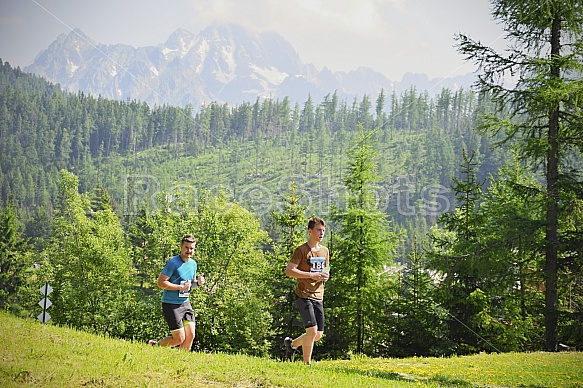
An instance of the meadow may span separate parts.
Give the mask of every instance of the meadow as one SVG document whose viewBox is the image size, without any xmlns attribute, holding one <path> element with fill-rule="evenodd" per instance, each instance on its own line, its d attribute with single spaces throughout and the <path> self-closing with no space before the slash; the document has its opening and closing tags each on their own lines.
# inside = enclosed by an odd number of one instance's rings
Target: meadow
<svg viewBox="0 0 583 388">
<path fill-rule="evenodd" d="M 307 366 L 298 361 L 292 363 L 274 359 L 215 353 L 181 352 L 175 349 L 154 347 L 145 344 L 104 337 L 36 321 L 17 318 L 2 312 L 0 316 L 0 387 L 157 387 L 161 386 L 186 387 L 406 387 L 583 387 L 583 352 L 547 353 L 543 352 L 488 354 L 442 358 L 377 359 L 354 356 L 349 360 L 322 360 Z"/>
</svg>

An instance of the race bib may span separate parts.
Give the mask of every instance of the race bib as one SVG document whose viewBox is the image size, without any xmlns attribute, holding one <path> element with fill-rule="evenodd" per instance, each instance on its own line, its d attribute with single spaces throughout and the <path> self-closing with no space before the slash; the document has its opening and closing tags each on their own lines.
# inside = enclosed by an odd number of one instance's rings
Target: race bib
<svg viewBox="0 0 583 388">
<path fill-rule="evenodd" d="M 185 292 L 179 291 L 179 297 L 186 298 L 188 298 L 190 294 L 190 290 L 189 290 Z M 185 284 L 188 281 L 182 280 L 181 280 L 180 284 L 181 286 Z"/>
<path fill-rule="evenodd" d="M 324 270 L 326 262 L 326 258 L 324 257 L 311 257 L 310 260 L 310 272 L 317 272 L 321 273 Z"/>
</svg>

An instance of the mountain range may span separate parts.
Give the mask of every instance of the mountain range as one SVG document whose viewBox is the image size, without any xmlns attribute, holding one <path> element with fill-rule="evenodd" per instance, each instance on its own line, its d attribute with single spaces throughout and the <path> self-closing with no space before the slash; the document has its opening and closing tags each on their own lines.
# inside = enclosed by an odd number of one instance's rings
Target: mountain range
<svg viewBox="0 0 583 388">
<path fill-rule="evenodd" d="M 141 100 L 153 105 L 193 106 L 197 108 L 212 101 L 234 105 L 270 97 L 282 100 L 286 96 L 293 102 L 305 102 L 310 95 L 317 102 L 328 94 L 336 92 L 339 98 L 350 100 L 368 95 L 373 101 L 383 88 L 386 94 L 403 92 L 413 86 L 419 91 L 427 90 L 431 96 L 446 88 L 455 90 L 461 87 L 468 89 L 475 80 L 473 74 L 443 79 L 429 79 L 427 75 L 406 73 L 400 82 L 392 81 L 373 69 L 362 67 L 354 71 L 334 72 L 325 67 L 319 71 L 313 64 L 303 64 L 293 46 L 280 35 L 273 32 L 256 35 L 237 25 L 216 25 L 207 27 L 197 35 L 183 29 L 176 29 L 162 45 L 135 48 L 124 44 L 105 45 L 96 42 L 79 29 L 61 35 L 36 57 L 33 63 L 23 69 L 60 85 L 65 90 L 73 92 L 81 91 L 90 95 L 119 100 Z"/>
</svg>

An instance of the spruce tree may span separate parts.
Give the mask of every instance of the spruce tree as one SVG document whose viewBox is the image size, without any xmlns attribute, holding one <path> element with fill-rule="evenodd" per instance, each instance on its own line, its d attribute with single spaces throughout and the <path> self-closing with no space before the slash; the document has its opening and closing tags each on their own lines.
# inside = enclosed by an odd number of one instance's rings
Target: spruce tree
<svg viewBox="0 0 583 388">
<path fill-rule="evenodd" d="M 0 208 L 0 308 L 4 309 L 8 307 L 10 296 L 16 292 L 22 283 L 22 274 L 27 264 L 24 259 L 26 250 L 26 241 L 22 236 L 22 226 L 18 218 L 16 204 L 14 198 L 11 195 L 4 208 Z"/>
<path fill-rule="evenodd" d="M 347 190 L 345 208 L 336 208 L 333 213 L 332 220 L 336 230 L 332 238 L 331 261 L 332 266 L 329 297 L 330 315 L 332 337 L 329 342 L 337 341 L 331 346 L 360 353 L 374 353 L 377 343 L 369 343 L 372 327 L 385 318 L 387 311 L 379 304 L 385 291 L 382 286 L 384 281 L 383 271 L 393 263 L 392 253 L 397 239 L 384 212 L 377 208 L 375 185 L 379 178 L 376 172 L 377 163 L 373 137 L 374 132 L 366 132 L 359 124 L 360 135 L 348 153 L 349 163 L 347 174 L 344 180 Z"/>
<path fill-rule="evenodd" d="M 272 285 L 275 303 L 272 314 L 276 330 L 279 334 L 285 333 L 289 335 L 303 333 L 303 327 L 298 326 L 298 333 L 293 333 L 294 324 L 299 323 L 295 302 L 295 292 L 296 280 L 285 275 L 285 268 L 294 250 L 302 243 L 305 238 L 307 222 L 306 214 L 307 206 L 301 204 L 302 196 L 297 193 L 297 185 L 292 181 L 289 192 L 282 197 L 283 207 L 282 212 L 273 212 L 272 217 L 276 224 L 277 232 L 272 259 L 272 267 L 274 271 Z"/>
<path fill-rule="evenodd" d="M 474 153 L 468 157 L 464 149 L 462 155 L 463 159 L 462 168 L 462 179 L 454 179 L 455 183 L 453 187 L 457 204 L 456 208 L 449 212 L 442 214 L 437 221 L 442 225 L 442 229 L 434 228 L 430 236 L 432 243 L 431 249 L 428 253 L 428 267 L 436 272 L 442 279 L 436 294 L 437 301 L 447 312 L 450 338 L 452 342 L 457 344 L 456 352 L 461 354 L 472 353 L 480 350 L 478 340 L 474 334 L 477 329 L 470 324 L 481 310 L 472 303 L 472 294 L 484 286 L 483 270 L 480 261 L 483 249 L 481 241 L 479 228 L 483 221 L 481 214 L 476 211 L 482 192 L 482 186 L 476 179 L 476 164 L 473 160 Z"/>
<path fill-rule="evenodd" d="M 546 182 L 545 240 L 543 248 L 545 252 L 545 343 L 548 351 L 557 351 L 559 310 L 558 301 L 558 277 L 561 270 L 560 259 L 563 254 L 565 231 L 560 221 L 575 207 L 574 192 L 581 192 L 583 181 L 573 173 L 573 161 L 579 159 L 583 151 L 583 140 L 581 133 L 583 126 L 583 83 L 580 78 L 583 71 L 583 8 L 579 1 L 550 0 L 539 2 L 527 0 L 493 0 L 492 16 L 503 24 L 509 49 L 503 54 L 462 34 L 458 35 L 459 51 L 469 60 L 474 61 L 481 71 L 477 85 L 482 93 L 491 93 L 500 113 L 506 108 L 509 114 L 487 116 L 480 126 L 491 133 L 504 132 L 507 139 L 518 139 L 521 156 L 534 165 L 540 166 Z M 513 85 L 505 82 L 511 76 Z"/>
</svg>

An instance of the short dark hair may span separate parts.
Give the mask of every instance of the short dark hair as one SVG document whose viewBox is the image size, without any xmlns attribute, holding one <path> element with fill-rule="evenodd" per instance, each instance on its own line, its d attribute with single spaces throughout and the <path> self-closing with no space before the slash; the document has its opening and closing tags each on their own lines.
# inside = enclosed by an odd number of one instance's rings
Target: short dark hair
<svg viewBox="0 0 583 388">
<path fill-rule="evenodd" d="M 325 227 L 326 227 L 326 224 L 324 220 L 323 219 L 316 216 L 314 216 L 310 218 L 308 222 L 308 229 L 312 229 L 317 225 L 315 224 L 319 224 Z"/>
<path fill-rule="evenodd" d="M 197 243 L 197 239 L 192 235 L 188 234 L 189 235 L 184 235 L 181 240 L 181 244 L 185 242 L 192 243 Z"/>
</svg>

